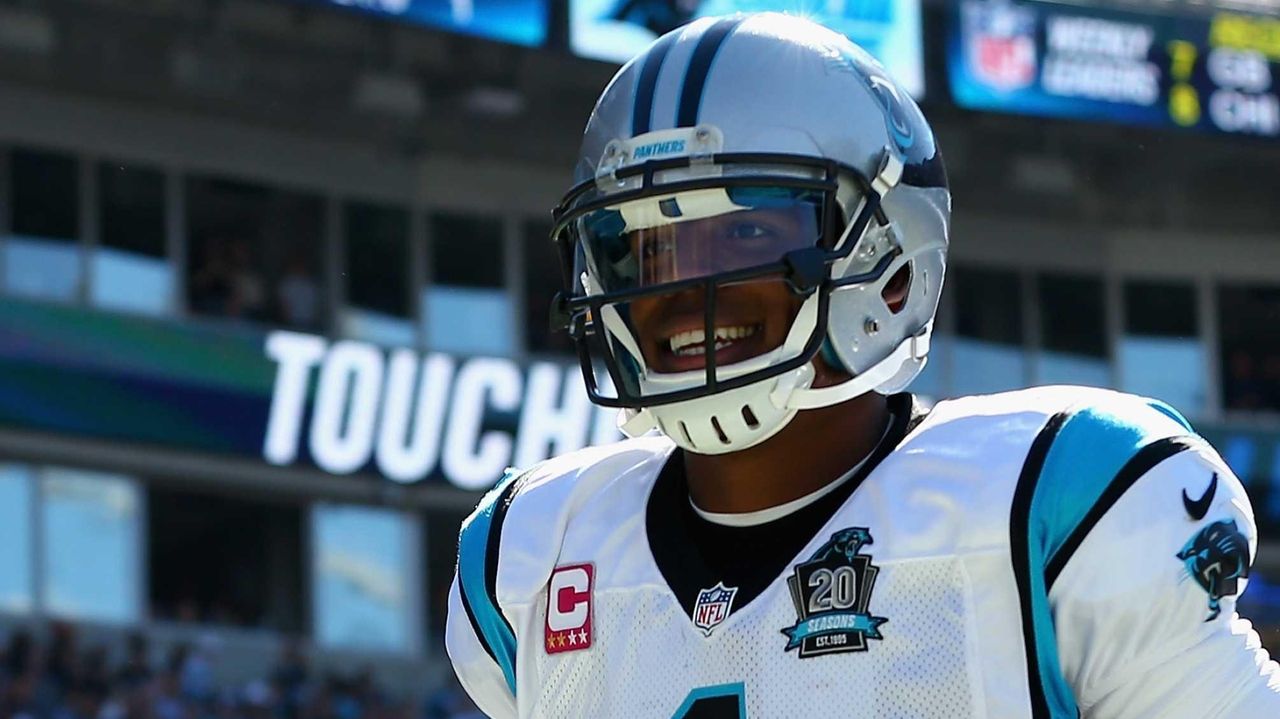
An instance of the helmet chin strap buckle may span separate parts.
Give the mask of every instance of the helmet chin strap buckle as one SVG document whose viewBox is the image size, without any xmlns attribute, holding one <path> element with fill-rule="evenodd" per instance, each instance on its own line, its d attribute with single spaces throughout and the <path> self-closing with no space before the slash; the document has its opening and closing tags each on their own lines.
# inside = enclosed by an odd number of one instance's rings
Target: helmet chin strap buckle
<svg viewBox="0 0 1280 719">
<path fill-rule="evenodd" d="M 885 148 L 879 170 L 871 183 L 872 187 L 882 198 L 892 189 L 898 185 L 904 172 L 904 164 L 901 158 L 895 153 Z"/>
<path fill-rule="evenodd" d="M 567 299 L 562 292 L 557 292 L 554 296 L 551 302 L 549 314 L 549 325 L 552 332 L 564 331 L 570 327 L 572 316 L 568 308 Z"/>
<path fill-rule="evenodd" d="M 646 409 L 639 409 L 625 408 L 620 410 L 617 419 L 617 428 L 626 436 L 632 438 L 639 437 L 657 428 L 656 418 Z"/>
<path fill-rule="evenodd" d="M 932 321 L 918 333 L 910 338 L 911 354 L 912 358 L 917 360 L 925 358 L 930 350 Z"/>
</svg>

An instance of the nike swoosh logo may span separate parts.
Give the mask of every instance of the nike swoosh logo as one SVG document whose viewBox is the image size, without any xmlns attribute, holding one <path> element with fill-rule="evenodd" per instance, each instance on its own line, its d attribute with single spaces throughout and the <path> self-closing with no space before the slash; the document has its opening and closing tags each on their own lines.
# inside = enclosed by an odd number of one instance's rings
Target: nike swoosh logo
<svg viewBox="0 0 1280 719">
<path fill-rule="evenodd" d="M 1218 474 L 1215 472 L 1207 489 L 1199 499 L 1193 501 L 1188 495 L 1185 488 L 1182 491 L 1182 497 L 1185 509 L 1192 519 L 1197 521 L 1203 519 L 1207 513 L 1214 498 L 1218 484 Z"/>
</svg>

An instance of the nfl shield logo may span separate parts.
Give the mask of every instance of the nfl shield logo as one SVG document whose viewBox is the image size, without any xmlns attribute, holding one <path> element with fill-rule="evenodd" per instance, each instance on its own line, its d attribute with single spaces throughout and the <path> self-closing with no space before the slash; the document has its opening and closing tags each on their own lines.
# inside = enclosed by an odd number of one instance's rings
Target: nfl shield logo
<svg viewBox="0 0 1280 719">
<path fill-rule="evenodd" d="M 1032 8 L 1016 6 L 1007 0 L 969 0 L 962 5 L 964 42 L 966 61 L 972 75 L 981 82 L 997 90 L 1012 91 L 1027 87 L 1034 83 L 1038 69 L 1036 39 L 1036 14 Z"/>
<path fill-rule="evenodd" d="M 718 582 L 713 588 L 700 590 L 695 604 L 692 617 L 696 627 L 709 637 L 714 628 L 723 622 L 729 615 L 735 595 L 738 590 L 736 587 L 726 587 L 722 582 Z"/>
</svg>

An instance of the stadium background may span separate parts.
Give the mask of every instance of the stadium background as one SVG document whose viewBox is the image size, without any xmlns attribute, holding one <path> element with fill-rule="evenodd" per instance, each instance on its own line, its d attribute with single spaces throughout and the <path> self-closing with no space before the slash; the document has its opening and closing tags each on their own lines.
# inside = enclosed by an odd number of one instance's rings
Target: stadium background
<svg viewBox="0 0 1280 719">
<path fill-rule="evenodd" d="M 1280 23 L 1275 2 L 947 2 L 908 0 L 779 2 L 539 0 L 0 0 L 0 547 L 0 714 L 48 716 L 464 716 L 466 709 L 450 682 L 440 638 L 458 522 L 504 467 L 613 437 L 612 417 L 587 405 L 563 338 L 548 332 L 545 315 L 559 275 L 546 239 L 550 209 L 567 186 L 581 127 L 599 89 L 654 28 L 723 8 L 802 7 L 868 44 L 919 98 L 945 149 L 956 203 L 951 265 L 929 368 L 913 388 L 934 398 L 1062 381 L 1111 386 L 1163 398 L 1184 411 L 1249 485 L 1265 539 L 1244 605 L 1262 628 L 1280 628 L 1280 126 L 1272 79 L 1280 59 Z M 1054 13 L 1077 19 L 1046 30 Z"/>
</svg>

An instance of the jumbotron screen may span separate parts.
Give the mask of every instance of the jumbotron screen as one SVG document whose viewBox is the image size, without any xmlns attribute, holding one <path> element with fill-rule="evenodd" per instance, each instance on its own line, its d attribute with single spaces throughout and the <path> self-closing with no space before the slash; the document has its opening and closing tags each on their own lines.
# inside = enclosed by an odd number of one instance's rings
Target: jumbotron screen
<svg viewBox="0 0 1280 719">
<path fill-rule="evenodd" d="M 456 32 L 484 37 L 529 46 L 541 46 L 546 41 L 548 21 L 548 0 L 294 0 L 314 4 L 331 5 Z"/>
<path fill-rule="evenodd" d="M 1141 13 L 1053 3 L 1010 0 L 962 0 L 953 11 L 947 63 L 954 102 L 967 108 L 1060 117 L 1095 119 L 1145 125 L 1192 128 L 1206 131 L 1267 137 L 1280 137 L 1280 102 L 1274 82 L 1280 69 L 1280 18 L 1226 12 L 1184 16 Z"/>
<path fill-rule="evenodd" d="M 825 0 L 570 0 L 570 44 L 574 53 L 584 57 L 622 63 L 639 53 L 660 35 L 698 18 L 745 12 L 778 11 L 807 17 L 847 36 L 877 58 L 909 93 L 919 99 L 925 92 L 924 81 L 920 0 L 867 0 L 840 2 Z"/>
</svg>

